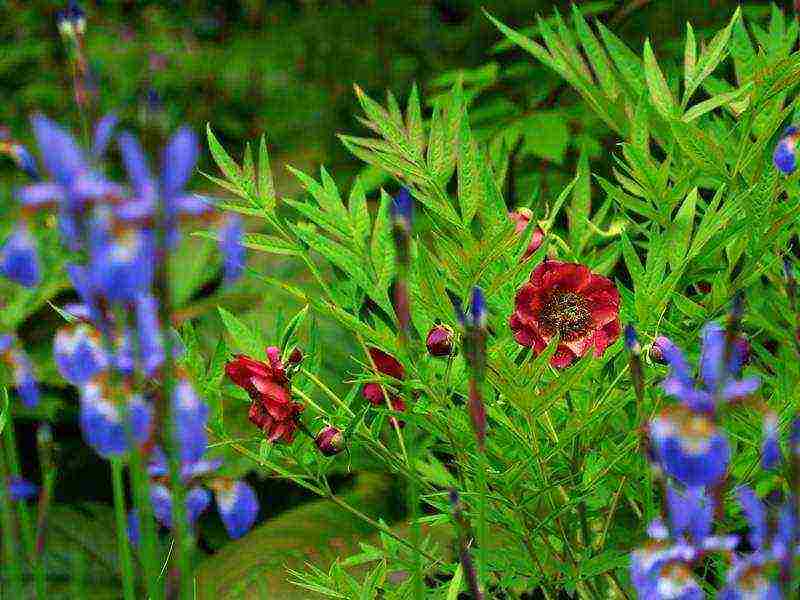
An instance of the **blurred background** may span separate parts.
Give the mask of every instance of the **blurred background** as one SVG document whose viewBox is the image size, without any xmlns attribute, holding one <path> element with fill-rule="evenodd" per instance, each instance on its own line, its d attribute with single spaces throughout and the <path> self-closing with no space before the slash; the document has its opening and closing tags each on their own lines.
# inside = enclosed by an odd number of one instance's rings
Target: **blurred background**
<svg viewBox="0 0 800 600">
<path fill-rule="evenodd" d="M 279 196 L 299 196 L 299 187 L 283 167 L 286 163 L 313 175 L 323 163 L 343 190 L 359 174 L 374 197 L 379 186 L 395 192 L 397 186 L 347 153 L 335 134 L 363 135 L 353 83 L 380 101 L 388 89 L 404 104 L 413 83 L 418 84 L 427 111 L 460 78 L 466 91 L 473 130 L 505 176 L 504 190 L 509 207 L 547 202 L 572 177 L 576 160 L 584 151 L 594 173 L 611 174 L 616 140 L 556 75 L 505 41 L 482 13 L 482 7 L 510 26 L 532 32 L 538 15 L 557 26 L 556 10 L 569 20 L 572 3 L 531 0 L 228 0 L 99 0 L 81 3 L 87 14 L 86 50 L 99 112 L 116 111 L 124 127 L 140 134 L 155 160 L 168 133 L 184 122 L 201 134 L 209 122 L 221 142 L 238 161 L 245 145 L 266 134 Z M 110 520 L 111 484 L 107 465 L 82 443 L 77 425 L 77 398 L 51 365 L 51 339 L 60 317 L 44 302 L 19 326 L 19 335 L 36 358 L 36 370 L 46 385 L 46 402 L 34 412 L 16 408 L 24 471 L 37 478 L 32 422 L 43 418 L 53 422 L 61 465 L 54 499 L 69 518 L 53 519 L 64 547 L 77 542 L 102 557 L 103 548 L 93 548 Z M 0 126 L 34 152 L 28 117 L 39 110 L 80 132 L 82 126 L 75 102 L 68 59 L 54 22 L 62 2 L 6 0 L 0 4 Z M 193 238 L 181 248 L 175 295 L 182 314 L 178 327 L 190 324 L 203 354 L 210 355 L 222 337 L 233 352 L 237 341 L 225 338 L 216 307 L 222 304 L 255 329 L 265 342 L 274 342 L 275 331 L 299 308 L 290 299 L 250 277 L 227 291 L 220 288 L 219 266 L 208 242 Z M 300 490 L 277 480 L 262 480 L 252 473 L 248 477 L 261 498 L 260 529 L 243 540 L 228 544 L 216 515 L 207 513 L 200 526 L 202 550 L 209 555 L 221 554 L 216 567 L 210 560 L 204 577 L 229 569 L 234 551 L 238 569 L 272 552 L 301 564 L 308 555 L 325 562 L 318 542 L 333 552 L 322 521 L 303 513 L 316 530 L 285 529 L 286 517 L 314 500 Z M 575 3 L 585 15 L 600 19 L 638 54 L 648 36 L 668 77 L 678 73 L 687 19 L 693 22 L 698 39 L 705 40 L 726 23 L 738 2 L 719 0 L 612 0 Z M 333 388 L 346 391 L 351 347 L 328 325 L 321 321 L 319 346 L 326 379 Z M 0 158 L 0 240 L 5 237 L 17 215 L 11 192 L 25 179 L 5 157 Z M 252 269 L 304 286 L 311 286 L 300 263 L 252 256 Z M 229 432 L 253 437 L 245 419 L 246 403 L 225 408 Z M 765 23 L 774 7 L 765 2 L 745 2 L 745 14 Z M 198 172 L 193 189 L 224 197 L 224 192 Z M 268 528 L 299 543 L 276 549 Z M 60 306 L 73 294 L 64 284 L 49 300 Z M 207 150 L 199 163 L 202 173 L 218 175 Z M 389 488 L 383 488 L 384 515 L 403 502 L 393 502 Z M 107 169 L 120 176 L 118 151 L 111 149 Z M 247 472 L 248 464 L 239 459 L 227 461 L 236 475 Z M 56 570 L 69 571 L 68 559 L 54 556 Z M 349 489 L 348 464 L 342 461 L 342 489 Z M 367 469 L 363 457 L 353 457 L 352 470 Z"/>
</svg>

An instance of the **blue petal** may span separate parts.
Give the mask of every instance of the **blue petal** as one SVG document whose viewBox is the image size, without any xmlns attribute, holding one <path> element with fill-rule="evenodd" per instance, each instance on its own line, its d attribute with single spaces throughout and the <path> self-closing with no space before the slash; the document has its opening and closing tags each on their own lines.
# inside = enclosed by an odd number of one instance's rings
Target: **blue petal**
<svg viewBox="0 0 800 600">
<path fill-rule="evenodd" d="M 740 486 L 737 490 L 738 499 L 747 520 L 749 527 L 749 533 L 748 538 L 754 549 L 758 550 L 763 548 L 766 541 L 767 531 L 767 516 L 766 507 L 756 495 L 752 488 L 745 486 Z"/>
<path fill-rule="evenodd" d="M 182 127 L 172 137 L 164 150 L 162 158 L 162 193 L 165 199 L 171 200 L 180 194 L 191 177 L 197 161 L 199 152 L 199 145 L 196 135 L 187 127 Z"/>
<path fill-rule="evenodd" d="M 15 191 L 15 198 L 19 201 L 22 206 L 34 209 L 59 204 L 64 200 L 64 187 L 54 183 L 43 182 L 29 185 L 20 188 Z"/>
<path fill-rule="evenodd" d="M 0 250 L 0 274 L 8 279 L 26 287 L 34 287 L 41 282 L 41 268 L 34 239 L 24 224 L 17 227 Z"/>
<path fill-rule="evenodd" d="M 779 141 L 775 149 L 773 156 L 773 162 L 776 168 L 786 175 L 792 174 L 796 168 L 796 151 L 794 141 L 784 138 Z"/>
<path fill-rule="evenodd" d="M 13 476 L 8 479 L 8 488 L 10 499 L 13 501 L 27 500 L 36 496 L 38 492 L 38 487 L 34 484 L 18 476 Z"/>
<path fill-rule="evenodd" d="M 256 520 L 259 509 L 258 500 L 252 488 L 243 481 L 236 481 L 232 487 L 218 486 L 216 493 L 216 499 L 221 518 L 230 537 L 236 539 L 248 532 Z"/>
<path fill-rule="evenodd" d="M 208 407 L 197 395 L 188 381 L 181 380 L 176 384 L 173 394 L 172 409 L 176 433 L 180 446 L 182 462 L 190 464 L 200 460 L 207 450 L 207 438 L 206 427 L 208 416 Z"/>
<path fill-rule="evenodd" d="M 774 413 L 770 413 L 765 416 L 763 423 L 763 436 L 761 464 L 763 469 L 771 469 L 777 467 L 781 462 L 781 451 L 778 438 L 779 434 L 778 429 L 777 415 Z"/>
<path fill-rule="evenodd" d="M 143 150 L 137 139 L 131 133 L 125 132 L 119 136 L 118 142 L 123 161 L 124 166 L 134 190 L 139 200 L 154 198 L 156 194 L 156 184 L 149 167 Z"/>
<path fill-rule="evenodd" d="M 140 518 L 138 512 L 134 509 L 129 512 L 127 518 L 127 529 L 128 537 L 134 547 L 138 547 L 141 537 Z"/>
<path fill-rule="evenodd" d="M 700 375 L 705 385 L 708 390 L 714 392 L 722 379 L 725 348 L 725 332 L 716 322 L 709 322 L 704 327 L 702 333 L 702 348 L 700 360 Z"/>
<path fill-rule="evenodd" d="M 99 159 L 105 152 L 112 137 L 113 133 L 118 121 L 117 117 L 113 112 L 105 115 L 96 123 L 94 130 L 92 152 L 95 159 Z"/>
<path fill-rule="evenodd" d="M 39 388 L 33 372 L 32 366 L 27 356 L 24 352 L 18 350 L 13 352 L 12 361 L 14 368 L 14 378 L 17 393 L 26 407 L 32 408 L 38 405 L 40 397 Z"/>
<path fill-rule="evenodd" d="M 211 502 L 211 492 L 201 487 L 197 486 L 192 488 L 187 492 L 185 500 L 187 518 L 190 524 L 194 524 L 203 512 L 207 509 Z"/>
<path fill-rule="evenodd" d="M 73 326 L 61 327 L 54 338 L 54 359 L 59 372 L 65 379 L 74 385 L 80 386 L 86 383 L 108 367 L 109 361 L 96 330 L 88 324 L 82 323 Z"/>
<path fill-rule="evenodd" d="M 224 221 L 219 233 L 219 246 L 224 258 L 224 279 L 226 283 L 231 283 L 240 277 L 245 267 L 245 249 L 241 242 L 243 234 L 242 219 L 237 215 L 228 215 Z"/>
<path fill-rule="evenodd" d="M 163 337 L 158 315 L 158 302 L 152 294 L 138 296 L 135 302 L 137 325 L 137 334 L 140 358 L 143 372 L 148 376 L 154 376 L 163 363 L 165 355 L 163 344 Z"/>
<path fill-rule="evenodd" d="M 672 341 L 663 336 L 659 336 L 654 342 L 659 348 L 664 358 L 671 368 L 672 376 L 678 380 L 684 386 L 693 387 L 693 384 L 688 364 L 683 354 Z"/>
<path fill-rule="evenodd" d="M 754 393 L 760 387 L 760 381 L 758 377 L 750 377 L 745 379 L 729 381 L 723 387 L 722 395 L 723 399 L 729 401 L 745 397 Z"/>
<path fill-rule="evenodd" d="M 36 115 L 31 118 L 34 134 L 46 169 L 55 180 L 64 187 L 69 188 L 78 174 L 86 170 L 87 166 L 80 147 L 72 136 L 54 122 L 42 115 Z"/>
<path fill-rule="evenodd" d="M 159 523 L 168 528 L 172 528 L 172 495 L 170 490 L 165 486 L 161 484 L 152 484 L 150 490 L 150 497 L 154 516 Z"/>
</svg>

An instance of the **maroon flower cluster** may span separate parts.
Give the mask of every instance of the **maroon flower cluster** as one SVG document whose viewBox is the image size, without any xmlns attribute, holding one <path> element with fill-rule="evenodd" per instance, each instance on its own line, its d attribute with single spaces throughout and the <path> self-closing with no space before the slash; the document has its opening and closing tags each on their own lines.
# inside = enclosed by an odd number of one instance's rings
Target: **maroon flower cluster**
<svg viewBox="0 0 800 600">
<path fill-rule="evenodd" d="M 297 419 L 304 406 L 291 400 L 291 390 L 278 347 L 270 346 L 266 351 L 268 362 L 262 362 L 243 355 L 238 355 L 226 365 L 226 374 L 235 384 L 247 391 L 252 401 L 248 416 L 251 422 L 261 429 L 272 443 L 279 440 L 290 444 L 293 440 L 294 434 L 298 427 Z"/>
<path fill-rule="evenodd" d="M 591 272 L 585 265 L 546 260 L 535 268 L 528 282 L 520 288 L 515 299 L 515 310 L 509 322 L 515 338 L 520 345 L 531 347 L 537 355 L 544 350 L 550 341 L 558 335 L 559 339 L 558 347 L 550 362 L 553 366 L 559 368 L 567 367 L 578 357 L 582 357 L 591 349 L 598 358 L 619 336 L 621 328 L 619 320 L 619 294 L 613 282 L 607 278 Z"/>
</svg>

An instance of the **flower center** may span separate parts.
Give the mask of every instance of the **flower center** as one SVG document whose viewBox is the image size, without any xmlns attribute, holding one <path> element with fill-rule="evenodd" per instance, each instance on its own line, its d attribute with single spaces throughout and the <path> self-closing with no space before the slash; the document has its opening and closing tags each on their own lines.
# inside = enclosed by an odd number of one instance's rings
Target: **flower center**
<svg viewBox="0 0 800 600">
<path fill-rule="evenodd" d="M 591 313 L 586 299 L 578 293 L 555 291 L 550 296 L 540 312 L 539 319 L 549 335 L 559 334 L 562 340 L 569 341 L 576 339 L 585 333 L 591 323 Z"/>
</svg>

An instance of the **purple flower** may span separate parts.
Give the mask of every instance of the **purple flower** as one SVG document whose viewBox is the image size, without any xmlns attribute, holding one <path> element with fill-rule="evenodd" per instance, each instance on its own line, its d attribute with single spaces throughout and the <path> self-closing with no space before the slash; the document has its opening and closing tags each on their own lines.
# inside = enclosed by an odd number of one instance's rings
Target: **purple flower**
<svg viewBox="0 0 800 600">
<path fill-rule="evenodd" d="M 117 117 L 113 112 L 101 117 L 95 125 L 92 146 L 92 156 L 95 160 L 99 160 L 105 153 L 111 140 L 118 121 Z"/>
<path fill-rule="evenodd" d="M 173 401 L 172 405 L 174 426 L 177 439 L 180 445 L 181 461 L 186 464 L 193 464 L 200 460 L 206 451 L 208 443 L 205 429 L 208 418 L 208 407 L 197 395 L 189 382 L 184 379 L 177 382 L 173 391 Z"/>
<path fill-rule="evenodd" d="M 113 303 L 133 303 L 138 298 L 150 292 L 155 269 L 155 240 L 151 232 L 129 228 L 123 229 L 113 234 L 106 230 L 104 224 L 97 224 L 93 232 L 91 244 L 90 269 L 91 283 L 95 293 Z"/>
<path fill-rule="evenodd" d="M 666 499 L 670 521 L 670 533 L 675 540 L 684 537 L 689 538 L 695 545 L 701 546 L 703 541 L 711 534 L 714 509 L 714 501 L 703 488 L 688 488 L 681 493 L 671 486 L 667 488 L 667 495 Z"/>
<path fill-rule="evenodd" d="M 162 156 L 160 182 L 156 181 L 152 175 L 141 147 L 132 135 L 123 133 L 120 137 L 120 147 L 124 164 L 134 191 L 134 197 L 117 208 L 117 217 L 125 221 L 140 223 L 153 222 L 157 212 L 157 204 L 159 199 L 163 202 L 166 224 L 168 245 L 174 246 L 178 239 L 177 222 L 180 216 L 196 217 L 210 214 L 212 205 L 204 198 L 184 191 L 184 187 L 191 177 L 199 154 L 199 146 L 195 134 L 189 129 L 185 127 L 178 130 L 167 143 Z"/>
<path fill-rule="evenodd" d="M 224 258 L 223 266 L 224 280 L 227 283 L 232 283 L 240 277 L 244 269 L 246 252 L 244 247 L 241 242 L 243 234 L 242 219 L 237 215 L 227 215 L 223 221 L 219 231 L 219 246 Z"/>
<path fill-rule="evenodd" d="M 13 345 L 14 339 L 12 335 L 6 334 L 0 334 L 0 356 L 2 356 L 9 352 Z"/>
<path fill-rule="evenodd" d="M 138 546 L 141 538 L 141 526 L 139 514 L 135 509 L 129 511 L 127 518 L 127 529 L 128 537 L 134 547 Z"/>
<path fill-rule="evenodd" d="M 93 381 L 82 387 L 81 392 L 79 421 L 84 440 L 103 457 L 124 454 L 129 448 L 126 426 L 123 420 L 123 413 L 127 412 L 128 424 L 133 441 L 139 446 L 148 439 L 152 424 L 152 407 L 140 396 L 136 395 L 126 400 L 126 405 L 122 406 L 108 399 L 102 383 Z"/>
<path fill-rule="evenodd" d="M 740 486 L 737 490 L 738 499 L 744 513 L 749 526 L 749 532 L 748 539 L 752 547 L 757 550 L 762 550 L 765 546 L 767 538 L 767 514 L 766 507 L 756 495 L 753 489 L 747 486 Z"/>
<path fill-rule="evenodd" d="M 758 552 L 744 558 L 735 556 L 733 564 L 726 576 L 726 585 L 719 593 L 718 600 L 783 600 L 779 583 L 767 575 L 763 558 Z"/>
<path fill-rule="evenodd" d="M 212 484 L 215 494 L 217 506 L 224 525 L 230 537 L 236 539 L 241 537 L 250 530 L 257 517 L 259 509 L 258 500 L 252 488 L 243 481 L 218 480 Z"/>
<path fill-rule="evenodd" d="M 771 411 L 765 415 L 763 423 L 763 437 L 761 463 L 763 469 L 772 469 L 779 465 L 782 457 L 779 442 L 778 418 L 776 414 Z"/>
<path fill-rule="evenodd" d="M 110 197 L 119 198 L 123 197 L 123 190 L 117 185 L 108 181 L 92 169 L 74 138 L 54 122 L 42 115 L 35 115 L 32 119 L 33 130 L 45 169 L 52 181 L 39 182 L 20 188 L 16 193 L 17 198 L 23 206 L 30 208 L 53 206 L 59 206 L 59 225 L 65 241 L 74 251 L 80 247 L 80 228 L 77 223 L 86 206 L 90 205 L 99 200 Z"/>
<path fill-rule="evenodd" d="M 74 385 L 81 386 L 109 367 L 108 357 L 103 347 L 101 336 L 95 328 L 87 323 L 76 323 L 59 329 L 54 339 L 54 359 L 59 372 L 65 379 Z"/>
<path fill-rule="evenodd" d="M 635 328 L 631 324 L 625 325 L 624 334 L 624 342 L 626 350 L 634 354 L 639 355 L 641 352 L 641 344 L 639 343 Z"/>
<path fill-rule="evenodd" d="M 163 363 L 165 356 L 162 333 L 158 313 L 158 302 L 152 294 L 139 295 L 135 300 L 136 319 L 139 356 L 143 373 L 148 376 L 154 376 Z"/>
<path fill-rule="evenodd" d="M 689 487 L 713 486 L 724 477 L 730 458 L 730 449 L 727 439 L 708 416 L 701 413 L 694 413 L 682 406 L 669 407 L 647 425 L 655 459 L 667 474 Z"/>
<path fill-rule="evenodd" d="M 11 353 L 11 361 L 13 368 L 15 385 L 17 393 L 26 407 L 32 408 L 38 405 L 40 397 L 39 387 L 36 379 L 28 356 L 22 350 L 13 350 Z"/>
<path fill-rule="evenodd" d="M 740 359 L 735 359 L 726 369 L 724 365 L 725 333 L 718 324 L 711 322 L 704 327 L 702 335 L 703 342 L 699 368 L 702 385 L 696 386 L 683 353 L 668 339 L 662 336 L 657 339 L 655 344 L 670 367 L 670 373 L 662 385 L 666 393 L 680 399 L 685 406 L 694 411 L 709 413 L 713 413 L 716 408 L 717 398 L 727 402 L 753 394 L 760 385 L 758 378 L 752 377 L 741 379 L 735 379 L 731 376 L 740 369 Z M 737 356 L 739 352 L 734 349 L 733 355 Z"/>
<path fill-rule="evenodd" d="M 785 129 L 775 148 L 773 155 L 773 163 L 777 169 L 786 175 L 791 175 L 795 170 L 797 166 L 796 157 L 797 148 L 796 147 L 798 138 L 800 134 L 797 127 L 791 126 Z"/>
<path fill-rule="evenodd" d="M 10 499 L 13 501 L 27 500 L 36 496 L 38 492 L 38 487 L 34 484 L 18 476 L 13 476 L 8 478 L 8 488 Z"/>
<path fill-rule="evenodd" d="M 8 279 L 26 287 L 35 287 L 41 280 L 41 267 L 37 253 L 35 241 L 25 224 L 21 224 L 7 239 L 0 250 L 0 274 Z"/>
<path fill-rule="evenodd" d="M 641 600 L 703 600 L 705 596 L 692 573 L 691 563 L 697 556 L 696 550 L 685 544 L 669 545 L 663 542 L 654 541 L 633 552 L 631 556 L 631 582 Z"/>
</svg>

